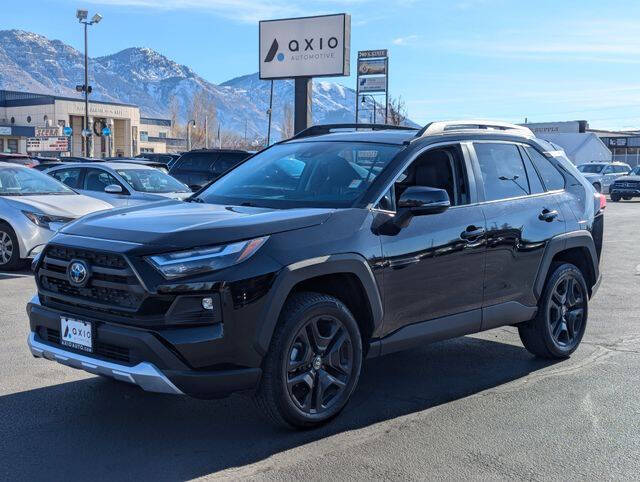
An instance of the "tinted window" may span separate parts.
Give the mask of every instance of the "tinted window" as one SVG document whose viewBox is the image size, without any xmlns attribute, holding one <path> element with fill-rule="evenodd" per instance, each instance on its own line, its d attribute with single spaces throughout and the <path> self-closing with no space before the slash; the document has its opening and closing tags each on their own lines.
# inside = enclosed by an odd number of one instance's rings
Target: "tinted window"
<svg viewBox="0 0 640 482">
<path fill-rule="evenodd" d="M 216 163 L 215 168 L 215 172 L 220 174 L 230 169 L 239 163 L 243 160 L 248 156 L 244 154 L 221 154 L 219 159 Z"/>
<path fill-rule="evenodd" d="M 565 181 L 563 176 L 553 164 L 544 156 L 535 149 L 530 147 L 526 147 L 526 151 L 541 177 L 544 184 L 547 190 L 557 190 L 564 189 L 565 185 Z"/>
<path fill-rule="evenodd" d="M 591 173 L 592 174 L 597 174 L 601 172 L 605 166 L 604 164 L 584 164 L 577 167 L 580 172 L 587 174 Z"/>
<path fill-rule="evenodd" d="M 110 185 L 118 185 L 122 187 L 121 183 L 113 176 L 109 173 L 100 169 L 88 169 L 84 181 L 84 189 L 87 190 L 97 192 L 104 192 L 105 188 Z"/>
<path fill-rule="evenodd" d="M 68 186 L 72 188 L 79 188 L 79 181 L 81 172 L 81 168 L 76 168 L 72 169 L 65 169 L 56 171 L 50 175 L 58 180 Z"/>
<path fill-rule="evenodd" d="M 180 161 L 180 162 L 176 168 L 177 171 L 191 171 L 206 172 L 210 171 L 218 156 L 216 153 L 194 153 L 183 156 Z"/>
<path fill-rule="evenodd" d="M 543 193 L 545 189 L 537 172 L 528 156 L 522 152 L 522 146 L 521 149 L 521 156 L 525 165 L 525 169 L 527 174 L 531 194 L 536 194 Z"/>
<path fill-rule="evenodd" d="M 618 165 L 616 166 L 614 166 L 615 172 L 618 173 L 625 173 L 629 171 L 627 167 L 626 166 Z"/>
<path fill-rule="evenodd" d="M 475 148 L 482 174 L 486 200 L 488 201 L 516 197 L 530 194 L 529 186 L 524 165 L 517 146 L 512 144 L 475 143 Z"/>
</svg>

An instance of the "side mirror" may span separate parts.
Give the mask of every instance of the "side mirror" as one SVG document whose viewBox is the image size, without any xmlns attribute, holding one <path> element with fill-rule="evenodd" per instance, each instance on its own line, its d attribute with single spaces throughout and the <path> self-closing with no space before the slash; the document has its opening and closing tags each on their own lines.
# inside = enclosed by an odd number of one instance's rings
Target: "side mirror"
<svg viewBox="0 0 640 482">
<path fill-rule="evenodd" d="M 398 208 L 405 209 L 409 211 L 413 216 L 417 216 L 441 213 L 450 208 L 450 200 L 447 191 L 442 189 L 420 186 L 411 186 L 406 189 L 400 197 L 397 204 Z"/>
<path fill-rule="evenodd" d="M 120 194 L 124 191 L 123 190 L 121 186 L 116 184 L 110 184 L 112 185 L 108 185 L 104 188 L 104 192 L 110 194 Z"/>
</svg>

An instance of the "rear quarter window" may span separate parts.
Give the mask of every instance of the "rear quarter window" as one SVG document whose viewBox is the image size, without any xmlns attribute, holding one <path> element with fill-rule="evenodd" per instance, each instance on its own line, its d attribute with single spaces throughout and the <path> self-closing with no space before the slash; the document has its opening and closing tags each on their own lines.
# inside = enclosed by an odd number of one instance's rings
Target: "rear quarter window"
<svg viewBox="0 0 640 482">
<path fill-rule="evenodd" d="M 557 168 L 543 155 L 533 148 L 527 146 L 525 149 L 529 157 L 540 175 L 545 187 L 549 191 L 565 189 L 565 178 Z"/>
</svg>

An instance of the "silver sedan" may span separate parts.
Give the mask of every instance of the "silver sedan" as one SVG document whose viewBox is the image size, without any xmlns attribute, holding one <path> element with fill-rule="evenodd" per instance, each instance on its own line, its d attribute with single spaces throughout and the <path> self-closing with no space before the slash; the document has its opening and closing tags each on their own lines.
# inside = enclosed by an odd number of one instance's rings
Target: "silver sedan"
<svg viewBox="0 0 640 482">
<path fill-rule="evenodd" d="M 0 162 L 0 268 L 5 270 L 18 269 L 24 265 L 24 261 L 39 253 L 55 232 L 65 224 L 92 212 L 109 209 L 113 206 L 105 202 L 78 194 L 54 179 L 36 170 L 18 165 Z"/>
<path fill-rule="evenodd" d="M 156 168 L 134 163 L 120 162 L 92 162 L 90 163 L 65 163 L 44 171 L 49 175 L 57 179 L 82 194 L 100 199 L 107 202 L 116 207 L 132 206 L 150 202 L 169 199 L 182 200 L 193 194 L 187 186 L 171 176 Z"/>
</svg>

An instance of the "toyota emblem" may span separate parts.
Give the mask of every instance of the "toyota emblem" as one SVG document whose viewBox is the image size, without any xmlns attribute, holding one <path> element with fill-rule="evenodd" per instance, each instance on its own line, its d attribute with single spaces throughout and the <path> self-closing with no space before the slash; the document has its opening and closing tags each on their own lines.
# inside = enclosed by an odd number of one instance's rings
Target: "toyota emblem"
<svg viewBox="0 0 640 482">
<path fill-rule="evenodd" d="M 70 283 L 75 286 L 81 287 L 85 285 L 89 277 L 89 271 L 88 267 L 85 262 L 78 260 L 73 260 L 69 265 L 67 273 L 67 276 Z"/>
</svg>

